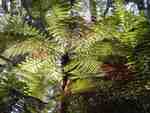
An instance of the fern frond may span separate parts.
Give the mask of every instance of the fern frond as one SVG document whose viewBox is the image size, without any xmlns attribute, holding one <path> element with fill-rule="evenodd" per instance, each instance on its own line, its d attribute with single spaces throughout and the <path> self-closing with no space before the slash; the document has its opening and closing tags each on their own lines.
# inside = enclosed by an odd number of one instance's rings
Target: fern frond
<svg viewBox="0 0 150 113">
<path fill-rule="evenodd" d="M 81 0 L 77 0 L 75 1 L 74 2 L 74 3 L 72 7 L 72 9 L 73 13 L 74 13 L 79 16 L 81 14 L 79 14 L 82 10 L 82 1 Z"/>
<path fill-rule="evenodd" d="M 9 34 L 9 33 L 12 34 L 20 35 L 29 37 L 33 36 L 31 37 L 39 35 L 39 31 L 34 28 L 26 23 L 23 19 L 23 16 L 17 15 L 15 16 L 10 16 L 9 18 L 7 17 L 2 17 L 5 18 L 0 21 L 0 22 L 3 26 L 3 28 L 2 32 L 5 32 Z M 5 21 L 2 20 L 6 19 L 5 20 Z"/>
<path fill-rule="evenodd" d="M 55 37 L 62 37 L 60 38 L 64 37 L 63 38 L 67 36 L 67 34 L 65 30 L 65 24 L 63 22 L 65 19 L 69 17 L 69 12 L 70 8 L 65 3 L 59 4 L 56 2 L 56 4 L 52 6 L 51 7 L 51 11 L 48 11 L 47 13 L 46 20 L 49 26 L 48 28 L 50 33 Z"/>
<path fill-rule="evenodd" d="M 45 1 L 41 0 L 33 0 L 32 2 L 32 6 L 31 13 L 32 17 L 36 18 L 40 17 L 41 18 L 45 18 L 40 16 L 45 16 L 45 11 L 46 13 L 47 9 L 48 11 L 52 3 L 50 2 L 54 0 L 48 1 L 50 0 L 43 0 Z"/>
<path fill-rule="evenodd" d="M 37 59 L 27 58 L 26 61 L 21 64 L 20 63 L 17 69 L 16 68 L 16 72 L 19 76 L 20 75 L 21 80 L 28 84 L 28 85 L 30 89 L 30 95 L 40 99 L 43 100 L 45 100 L 45 97 L 48 96 L 48 88 L 57 83 L 61 80 L 63 75 L 59 66 L 52 60 L 54 56 L 52 55 L 51 55 L 46 59 L 45 60 Z"/>
<path fill-rule="evenodd" d="M 149 24 L 145 17 L 141 15 L 133 15 L 132 13 L 126 12 L 125 23 L 124 22 L 126 29 L 126 30 L 120 32 L 120 36 L 118 38 L 119 40 L 129 46 L 135 47 L 136 44 L 138 40 L 142 37 L 143 37 L 144 34 L 148 32 L 148 29 L 147 29 L 149 25 Z"/>
<path fill-rule="evenodd" d="M 16 56 L 21 55 L 23 55 L 27 53 L 30 53 L 34 50 L 42 48 L 46 48 L 42 42 L 41 41 L 43 40 L 32 39 L 28 39 L 30 40 L 26 40 L 19 43 L 16 43 L 9 47 L 4 51 L 2 55 L 5 56 L 7 56 L 7 58 Z"/>
<path fill-rule="evenodd" d="M 111 25 L 114 26 L 116 30 L 115 32 L 112 32 L 112 35 L 118 39 L 123 43 L 131 47 L 135 47 L 135 46 L 137 42 L 140 38 L 141 36 L 142 38 L 142 35 L 146 33 L 148 29 L 147 30 L 147 26 L 149 26 L 149 24 L 147 20 L 142 14 L 136 15 L 135 15 L 131 12 L 127 11 L 125 8 L 122 0 L 116 0 L 115 3 L 115 14 L 113 16 L 114 20 L 115 18 L 116 24 Z"/>
<path fill-rule="evenodd" d="M 141 36 L 140 38 L 137 43 L 137 44 L 133 50 L 134 50 L 133 54 L 134 62 L 138 72 L 138 76 L 142 78 L 149 78 L 149 73 L 150 67 L 149 63 L 150 59 L 150 54 L 148 53 L 150 53 L 149 49 L 150 45 L 150 41 L 148 37 L 149 37 L 150 33 L 150 32 L 145 32 L 147 33 L 143 34 L 142 38 Z"/>
<path fill-rule="evenodd" d="M 131 48 L 129 48 L 125 45 L 121 43 L 117 40 L 106 40 L 106 39 L 102 41 L 98 41 L 88 46 L 86 45 L 84 45 L 80 47 L 75 49 L 74 53 L 75 53 L 72 57 L 72 59 L 70 59 L 70 63 L 66 65 L 65 70 L 65 71 L 70 73 L 71 75 L 92 76 L 97 76 L 98 74 L 99 78 L 102 74 L 102 70 L 101 72 L 100 66 L 105 58 L 106 57 L 110 55 L 118 55 L 126 57 L 130 56 L 132 51 L 131 52 Z"/>
<path fill-rule="evenodd" d="M 7 15 L 2 16 L 0 22 L 1 26 L 0 24 L 0 31 L 2 32 L 6 25 L 8 25 L 8 21 L 11 17 L 10 14 L 5 14 Z"/>
<path fill-rule="evenodd" d="M 65 72 L 67 72 L 71 74 L 72 76 L 73 77 L 82 76 L 80 77 L 85 76 L 83 77 L 88 76 L 92 76 L 93 74 L 97 74 L 99 72 L 98 68 L 101 63 L 100 61 L 97 61 L 94 59 L 86 57 L 78 57 L 80 58 L 72 59 L 69 64 L 65 66 Z"/>
<path fill-rule="evenodd" d="M 125 10 L 124 1 L 120 0 L 115 0 L 115 14 L 117 17 L 118 22 L 119 20 L 119 24 L 121 28 L 121 29 L 126 30 L 126 24 L 125 26 L 126 20 L 125 21 L 126 16 L 125 13 L 128 11 Z"/>
<path fill-rule="evenodd" d="M 77 54 L 79 54 L 81 56 L 90 57 L 92 58 L 101 60 L 108 55 L 115 54 L 122 55 L 126 55 L 130 54 L 131 51 L 130 48 L 125 45 L 121 43 L 117 40 L 113 39 L 115 40 L 108 40 L 104 39 L 103 41 L 98 41 L 88 46 L 85 46 L 87 45 L 81 47 L 80 49 L 80 47 L 75 50 Z"/>
<path fill-rule="evenodd" d="M 2 16 L 2 20 L 0 20 L 1 26 L 0 36 L 0 40 L 1 46 L 0 47 L 2 52 L 5 51 L 4 54 L 5 55 L 9 57 L 10 56 L 12 55 L 10 54 L 15 54 L 11 56 L 19 55 L 17 54 L 22 53 L 23 53 L 24 54 L 26 50 L 25 51 L 26 47 L 29 48 L 27 49 L 27 53 L 32 47 L 31 48 L 32 43 L 30 43 L 34 37 L 42 38 L 45 37 L 45 36 L 39 33 L 39 31 L 31 26 L 30 27 L 27 23 L 23 22 L 23 17 L 19 15 L 12 16 L 8 15 L 7 15 L 3 17 Z M 20 49 L 21 50 L 17 49 L 17 44 Z M 9 50 L 10 52 L 8 56 L 8 54 Z M 21 44 L 18 44 L 19 42 Z M 17 50 L 13 50 L 15 49 L 16 49 Z M 17 52 L 18 50 L 18 53 L 15 52 Z M 25 48 L 25 44 L 26 46 Z M 22 48 L 22 52 L 21 51 Z M 34 46 L 34 43 L 33 44 Z M 6 49 L 8 50 L 5 50 Z"/>
<path fill-rule="evenodd" d="M 12 95 L 10 95 L 11 91 L 12 90 L 14 89 L 19 91 L 25 94 L 29 93 L 28 92 L 28 88 L 27 86 L 24 82 L 18 81 L 18 80 L 17 76 L 13 73 L 11 72 L 7 73 L 9 72 L 3 72 L 2 74 L 1 72 L 0 79 L 0 97 L 1 101 L 0 102 L 0 106 L 3 102 L 5 104 L 9 104 Z"/>
</svg>

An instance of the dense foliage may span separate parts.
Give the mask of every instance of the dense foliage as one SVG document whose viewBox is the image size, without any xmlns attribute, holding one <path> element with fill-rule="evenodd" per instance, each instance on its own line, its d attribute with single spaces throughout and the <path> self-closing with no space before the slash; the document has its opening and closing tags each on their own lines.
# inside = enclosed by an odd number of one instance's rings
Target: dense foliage
<svg viewBox="0 0 150 113">
<path fill-rule="evenodd" d="M 85 1 L 75 0 L 22 0 L 19 7 L 17 3 L 18 0 L 11 0 L 11 10 L 5 9 L 5 14 L 0 19 L 0 112 L 5 113 L 56 113 L 54 112 L 67 113 L 78 112 L 78 108 L 83 113 L 91 112 L 88 108 L 87 102 L 88 100 L 88 94 L 94 93 L 95 96 L 98 92 L 103 92 L 104 96 L 108 96 L 108 94 L 114 97 L 122 95 L 128 97 L 135 95 L 135 98 L 144 93 L 148 95 L 148 93 L 150 86 L 149 76 L 150 72 L 150 53 L 149 46 L 150 27 L 148 11 L 149 5 L 147 3 L 147 9 L 139 7 L 138 12 L 126 8 L 126 5 L 131 2 L 137 4 L 138 7 L 141 2 L 139 1 L 107 0 L 105 9 L 104 6 L 105 2 L 97 0 L 89 0 Z M 83 6 L 87 3 L 90 8 Z M 78 105 L 75 104 L 78 99 L 79 101 Z M 75 102 L 70 103 L 72 99 Z M 98 95 L 94 97 L 99 98 Z M 93 106 L 95 104 L 91 102 Z M 71 108 L 67 106 L 73 106 Z M 147 112 L 149 109 L 147 106 Z"/>
</svg>

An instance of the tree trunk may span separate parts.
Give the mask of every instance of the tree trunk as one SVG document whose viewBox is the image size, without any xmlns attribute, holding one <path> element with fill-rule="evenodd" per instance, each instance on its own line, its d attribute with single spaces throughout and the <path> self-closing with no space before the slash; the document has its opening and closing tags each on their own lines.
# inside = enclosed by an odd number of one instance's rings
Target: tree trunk
<svg viewBox="0 0 150 113">
<path fill-rule="evenodd" d="M 104 18 L 106 16 L 108 12 L 111 5 L 111 0 L 107 0 L 105 12 L 104 10 Z"/>
<path fill-rule="evenodd" d="M 83 12 L 82 10 L 83 14 L 83 17 L 87 23 L 90 23 L 92 19 L 90 18 L 92 17 L 90 5 L 90 0 L 82 0 L 83 4 L 83 10 L 82 8 Z"/>
<path fill-rule="evenodd" d="M 62 81 L 62 85 L 61 85 L 63 96 L 61 99 L 60 104 L 60 113 L 66 113 L 66 108 L 65 95 L 65 88 L 67 85 L 68 78 L 69 77 L 65 76 Z"/>
<path fill-rule="evenodd" d="M 146 7 L 147 16 L 150 22 L 150 0 L 147 0 L 147 9 Z"/>
<path fill-rule="evenodd" d="M 97 14 L 97 9 L 96 0 L 91 0 L 91 12 L 92 16 L 95 16 L 96 18 Z"/>
</svg>

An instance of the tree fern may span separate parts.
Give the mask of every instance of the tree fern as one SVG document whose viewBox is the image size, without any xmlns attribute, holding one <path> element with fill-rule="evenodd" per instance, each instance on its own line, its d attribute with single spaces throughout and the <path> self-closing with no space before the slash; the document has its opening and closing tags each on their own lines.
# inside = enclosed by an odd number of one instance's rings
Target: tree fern
<svg viewBox="0 0 150 113">
<path fill-rule="evenodd" d="M 93 84 L 94 81 L 91 79 L 96 77 L 103 78 L 108 74 L 105 70 L 107 71 L 108 66 L 110 66 L 107 62 L 111 64 L 112 68 L 117 69 L 110 74 L 121 72 L 125 73 L 125 71 L 130 72 L 128 67 L 130 59 L 137 66 L 144 63 L 149 60 L 144 60 L 145 56 L 149 58 L 148 50 L 143 48 L 149 48 L 149 43 L 148 39 L 144 39 L 141 37 L 149 36 L 149 32 L 148 28 L 147 21 L 142 15 L 134 15 L 130 12 L 126 11 L 121 0 L 115 0 L 115 12 L 110 17 L 109 15 L 104 18 L 88 24 L 85 21 L 80 15 L 73 15 L 71 11 L 79 11 L 75 3 L 74 6 L 70 6 L 69 2 L 63 1 L 54 0 L 48 1 L 43 1 L 39 0 L 37 1 L 33 1 L 33 9 L 30 16 L 32 16 L 35 18 L 39 16 L 44 22 L 45 28 L 48 29 L 48 34 L 45 35 L 39 32 L 39 30 L 30 25 L 23 20 L 23 16 L 7 16 L 5 21 L 1 28 L 0 38 L 0 43 L 4 43 L 0 46 L 1 52 L 1 56 L 10 59 L 13 57 L 25 55 L 25 59 L 18 64 L 11 68 L 9 71 L 10 76 L 15 75 L 15 80 L 20 83 L 25 83 L 28 89 L 24 92 L 24 86 L 15 87 L 15 89 L 23 93 L 23 97 L 24 101 L 30 100 L 28 96 L 43 102 L 43 103 L 47 102 L 49 106 L 56 99 L 60 101 L 64 101 L 65 97 L 69 95 L 70 93 L 73 94 L 85 92 L 94 88 L 96 84 Z M 12 89 L 11 85 L 4 83 L 2 79 L 0 92 L 5 92 L 0 94 L 7 95 L 5 90 L 7 85 Z M 127 62 L 121 62 L 120 58 L 127 59 Z M 119 71 L 118 64 L 123 71 Z M 50 95 L 50 91 L 55 91 L 53 90 L 57 91 L 51 94 Z M 133 58 L 133 54 L 136 54 L 137 56 Z M 117 80 L 112 77 L 110 80 Z M 40 6 L 36 6 L 40 1 Z M 139 43 L 142 39 L 144 43 Z M 15 86 L 15 83 L 9 83 L 11 84 Z M 52 101 L 51 96 L 54 97 Z M 143 57 L 142 61 L 139 60 Z M 22 87 L 23 90 L 19 89 Z M 121 79 L 126 78 L 122 77 Z M 77 1 L 78 3 L 81 1 Z M 4 97 L 0 95 L 2 98 Z M 141 53 L 137 52 L 140 51 Z"/>
</svg>

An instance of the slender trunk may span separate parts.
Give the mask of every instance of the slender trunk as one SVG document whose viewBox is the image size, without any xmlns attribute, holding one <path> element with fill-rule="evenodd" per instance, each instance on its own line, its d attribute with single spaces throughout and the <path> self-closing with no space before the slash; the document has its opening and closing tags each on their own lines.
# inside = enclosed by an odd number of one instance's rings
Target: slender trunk
<svg viewBox="0 0 150 113">
<path fill-rule="evenodd" d="M 7 13 L 10 9 L 10 0 L 2 0 L 2 7 Z"/>
<path fill-rule="evenodd" d="M 143 2 L 144 12 L 150 23 L 150 0 L 143 0 Z"/>
<path fill-rule="evenodd" d="M 147 9 L 147 15 L 150 22 L 150 0 L 147 0 L 147 7 L 146 11 Z"/>
<path fill-rule="evenodd" d="M 108 12 L 111 5 L 111 0 L 107 0 L 106 7 L 106 8 L 104 12 L 104 18 Z"/>
<path fill-rule="evenodd" d="M 65 76 L 62 81 L 62 87 L 61 85 L 63 96 L 60 103 L 60 113 L 66 113 L 66 108 L 65 95 L 65 89 L 67 85 L 68 78 L 69 77 Z"/>
<path fill-rule="evenodd" d="M 97 14 L 97 9 L 96 0 L 91 0 L 91 12 L 92 16 L 95 16 L 96 18 Z"/>
<path fill-rule="evenodd" d="M 61 61 L 60 65 L 61 63 L 61 67 L 62 71 L 61 69 L 63 75 L 65 75 L 63 77 L 61 86 L 62 96 L 60 103 L 60 111 L 58 112 L 62 113 L 66 113 L 66 106 L 67 108 L 66 102 L 66 98 L 65 100 L 66 96 L 66 91 L 65 90 L 67 86 L 68 82 L 68 74 L 64 71 L 64 67 L 69 61 L 69 57 L 68 53 L 64 53 L 66 54 L 62 55 L 60 61 Z"/>
<path fill-rule="evenodd" d="M 83 4 L 83 12 L 82 10 L 83 14 L 83 17 L 87 23 L 90 23 L 92 19 L 90 18 L 92 17 L 90 5 L 90 0 L 82 0 Z"/>
</svg>

